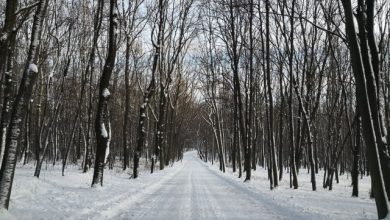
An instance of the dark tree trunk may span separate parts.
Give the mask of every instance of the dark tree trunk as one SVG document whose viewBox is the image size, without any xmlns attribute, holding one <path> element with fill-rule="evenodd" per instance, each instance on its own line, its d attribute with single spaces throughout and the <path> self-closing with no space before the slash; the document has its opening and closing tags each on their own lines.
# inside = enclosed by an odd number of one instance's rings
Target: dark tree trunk
<svg viewBox="0 0 390 220">
<path fill-rule="evenodd" d="M 163 39 L 163 34 L 164 28 L 163 30 L 164 18 L 164 11 L 163 13 L 164 7 L 163 0 L 159 0 L 159 18 L 157 40 L 156 45 L 153 41 L 154 53 L 152 68 L 152 77 L 148 87 L 144 93 L 143 98 L 143 102 L 140 107 L 139 112 L 139 119 L 137 135 L 137 143 L 133 159 L 133 178 L 138 178 L 138 170 L 140 157 L 145 144 L 145 133 L 146 113 L 146 109 L 152 96 L 154 95 L 156 85 L 155 78 L 156 73 L 160 57 L 161 46 Z M 155 160 L 153 158 L 152 164 L 154 167 Z"/>
<path fill-rule="evenodd" d="M 303 101 L 300 92 L 296 83 L 294 79 L 293 80 L 293 81 L 295 85 L 295 89 L 296 93 L 299 103 L 300 107 L 302 111 L 303 120 L 307 134 L 308 153 L 310 168 L 311 177 L 312 189 L 314 191 L 316 190 L 316 186 L 315 169 L 313 154 L 313 144 L 312 135 L 311 126 L 309 122 L 309 118 L 307 114 L 307 112 L 304 106 L 303 105 Z"/>
<path fill-rule="evenodd" d="M 10 121 L 11 113 L 11 107 L 13 103 L 13 98 L 12 96 L 14 92 L 14 82 L 13 69 L 15 55 L 14 52 L 15 47 L 16 35 L 15 31 L 13 31 L 9 34 L 11 35 L 9 41 L 7 51 L 6 71 L 5 72 L 4 82 L 5 86 L 3 94 L 4 96 L 3 105 L 0 124 L 0 166 L 1 168 L 2 161 L 4 154 L 7 129 L 9 125 Z M 0 71 L 1 74 L 1 68 Z"/>
<path fill-rule="evenodd" d="M 40 0 L 35 14 L 31 34 L 31 41 L 26 64 L 25 65 L 21 83 L 12 108 L 9 127 L 6 137 L 5 152 L 0 172 L 0 208 L 8 209 L 17 159 L 18 145 L 23 121 L 25 118 L 27 108 L 26 108 L 31 96 L 34 85 L 38 75 L 38 69 L 36 65 L 38 46 L 40 40 L 39 37 L 48 4 L 48 0 Z"/>
<path fill-rule="evenodd" d="M 130 48 L 131 46 L 129 37 L 127 35 L 126 41 L 125 70 L 125 107 L 124 112 L 123 133 L 123 138 L 122 136 L 123 144 L 123 170 L 126 170 L 130 165 L 129 157 L 130 149 L 129 143 L 130 135 L 129 129 L 130 113 L 130 69 L 129 65 L 130 59 Z"/>
<path fill-rule="evenodd" d="M 361 128 L 360 117 L 358 113 L 358 109 L 357 108 L 356 122 L 355 141 L 355 145 L 353 151 L 353 162 L 351 175 L 352 179 L 352 187 L 353 185 L 352 196 L 354 197 L 358 197 L 359 195 L 358 180 L 359 182 L 359 171 L 360 157 L 361 145 L 360 147 L 361 135 Z"/>
<path fill-rule="evenodd" d="M 372 88 L 372 84 L 367 83 L 366 78 L 365 70 L 363 66 L 363 62 L 368 62 L 363 57 L 361 53 L 363 48 L 360 48 L 355 27 L 351 1 L 349 0 L 342 0 L 346 23 L 346 33 L 349 46 L 353 72 L 356 82 L 356 94 L 357 104 L 361 115 L 364 139 L 367 147 L 367 154 L 372 184 L 372 191 L 374 195 L 379 218 L 385 218 L 389 212 L 389 207 L 383 175 L 382 173 L 381 162 L 378 156 L 379 152 L 377 136 L 378 136 L 377 132 L 374 127 L 373 116 L 371 111 L 375 111 L 376 107 L 374 109 L 370 108 L 370 102 L 376 103 L 376 100 L 369 100 L 373 98 L 369 95 L 368 91 L 376 91 Z M 361 10 L 358 17 L 362 18 L 364 13 Z M 359 9 L 363 8 L 362 2 L 360 0 Z"/>
<path fill-rule="evenodd" d="M 25 148 L 23 158 L 23 165 L 25 165 L 28 163 L 30 152 L 30 134 L 31 117 L 30 108 L 31 110 L 31 105 L 29 102 L 27 105 L 27 113 L 25 123 Z M 55 162 L 55 159 L 54 160 Z"/>
<path fill-rule="evenodd" d="M 108 52 L 102 75 L 100 79 L 99 90 L 99 97 L 95 122 L 95 128 L 96 140 L 97 144 L 96 149 L 95 165 L 92 183 L 92 187 L 99 185 L 103 186 L 103 172 L 105 163 L 107 159 L 108 153 L 106 152 L 109 148 L 111 136 L 111 128 L 109 119 L 109 115 L 108 102 L 111 95 L 108 89 L 110 83 L 110 79 L 115 63 L 117 46 L 116 48 L 116 39 L 117 35 L 116 30 L 118 27 L 118 18 L 116 0 L 110 0 L 110 11 L 108 41 Z"/>
<path fill-rule="evenodd" d="M 92 82 L 94 70 L 95 51 L 96 51 L 98 40 L 102 22 L 103 8 L 104 3 L 100 0 L 98 0 L 98 4 L 96 10 L 94 20 L 94 31 L 92 43 L 87 66 L 85 72 L 85 77 L 89 77 L 89 84 L 90 88 L 89 95 L 88 110 L 87 114 L 88 114 L 86 142 L 86 150 L 85 154 L 83 172 L 85 173 L 91 168 L 92 164 L 92 133 L 91 129 L 92 121 L 92 107 L 93 103 L 92 99 L 93 95 L 92 88 Z"/>
<path fill-rule="evenodd" d="M 42 165 L 45 158 L 46 152 L 49 144 L 49 140 L 53 126 L 57 126 L 54 124 L 57 122 L 59 113 L 61 107 L 65 84 L 65 78 L 67 74 L 69 66 L 70 60 L 69 58 L 68 61 L 65 67 L 62 79 L 61 87 L 59 97 L 57 98 L 57 102 L 55 106 L 54 111 L 51 117 L 49 122 L 48 122 L 46 127 L 47 129 L 44 140 L 44 146 L 42 149 L 42 151 L 37 158 L 36 168 L 35 169 L 34 176 L 38 178 L 39 178 L 41 170 Z M 38 142 L 41 143 L 41 142 L 42 141 Z"/>
<path fill-rule="evenodd" d="M 295 0 L 293 0 L 292 5 L 290 21 L 290 44 L 289 65 L 289 99 L 289 129 L 290 149 L 290 170 L 292 177 L 292 184 L 294 188 L 294 189 L 298 189 L 298 181 L 297 174 L 296 161 L 296 157 L 294 135 L 293 102 L 293 68 L 294 46 L 294 40 L 293 42 L 294 36 L 294 20 Z"/>
<path fill-rule="evenodd" d="M 282 65 L 280 65 L 281 67 L 280 67 L 279 86 L 281 103 L 279 113 L 279 146 L 278 159 L 279 165 L 278 163 L 279 169 L 279 180 L 281 181 L 283 177 L 283 121 L 284 101 L 283 85 L 283 81 L 282 76 L 283 78 Z"/>
<path fill-rule="evenodd" d="M 1 82 L 0 95 L 3 99 L 1 104 L 2 108 L 0 127 L 0 168 L 4 154 L 5 148 L 5 142 L 7 129 L 10 121 L 11 108 L 13 99 L 12 95 L 13 91 L 14 80 L 13 71 L 13 67 L 15 55 L 15 44 L 17 31 L 16 27 L 17 18 L 17 14 L 16 14 L 19 2 L 18 0 L 6 0 L 5 16 L 3 26 L 0 33 L 0 72 Z"/>
<path fill-rule="evenodd" d="M 273 99 L 272 90 L 271 77 L 270 54 L 270 32 L 269 28 L 270 24 L 269 19 L 270 4 L 269 0 L 266 0 L 266 59 L 266 75 L 267 87 L 267 91 L 269 106 L 268 115 L 269 113 L 268 120 L 269 143 L 270 155 L 270 160 L 272 168 L 272 182 L 273 187 L 277 187 L 278 185 L 278 175 L 277 164 L 275 144 L 274 131 Z"/>
<path fill-rule="evenodd" d="M 160 164 L 160 170 L 164 170 L 165 158 L 165 149 L 163 146 L 164 139 L 165 133 L 165 122 L 166 112 L 167 94 L 165 90 L 165 85 L 161 81 L 160 86 L 160 91 L 159 95 L 160 100 L 159 101 L 159 116 L 158 120 L 156 124 L 156 136 L 155 141 L 156 139 L 155 148 L 155 152 L 156 156 L 159 156 Z"/>
<path fill-rule="evenodd" d="M 244 169 L 246 172 L 246 176 L 244 181 L 250 180 L 251 176 L 251 169 L 250 150 L 248 145 L 248 141 L 246 124 L 244 120 L 243 111 L 244 113 L 243 107 L 243 103 L 241 95 L 241 89 L 239 73 L 239 65 L 240 57 L 238 49 L 239 46 L 237 41 L 239 33 L 236 33 L 236 27 L 234 19 L 236 15 L 234 12 L 235 8 L 233 4 L 232 0 L 231 0 L 229 5 L 230 17 L 230 28 L 232 44 L 231 47 L 232 53 L 231 58 L 233 75 L 233 79 L 234 101 L 237 108 L 237 116 L 238 124 L 240 131 L 240 136 L 244 153 Z"/>
</svg>

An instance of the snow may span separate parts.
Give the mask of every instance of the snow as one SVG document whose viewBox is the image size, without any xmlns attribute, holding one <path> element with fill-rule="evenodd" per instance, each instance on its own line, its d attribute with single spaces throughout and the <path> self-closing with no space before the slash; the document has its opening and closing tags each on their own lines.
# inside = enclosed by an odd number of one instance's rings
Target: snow
<svg viewBox="0 0 390 220">
<path fill-rule="evenodd" d="M 5 145 L 6 135 L 7 127 L 3 127 L 2 132 L 2 142 L 0 142 L 1 146 L 0 144 L 0 164 L 2 164 L 2 162 L 4 155 L 5 149 Z"/>
<path fill-rule="evenodd" d="M 110 93 L 108 89 L 106 88 L 104 88 L 103 91 L 102 95 L 104 95 L 102 96 L 106 98 L 111 95 L 110 94 Z"/>
<path fill-rule="evenodd" d="M 32 63 L 30 63 L 28 68 L 29 70 L 30 71 L 34 73 L 38 73 L 38 68 L 36 64 Z"/>
<path fill-rule="evenodd" d="M 383 136 L 382 138 L 382 142 L 385 144 L 387 144 L 387 141 L 386 136 Z"/>
<path fill-rule="evenodd" d="M 295 190 L 289 188 L 289 173 L 284 171 L 283 180 L 279 182 L 279 186 L 271 191 L 269 188 L 268 174 L 266 170 L 258 166 L 256 171 L 252 171 L 251 181 L 243 183 L 248 190 L 256 191 L 268 199 L 284 208 L 292 208 L 305 216 L 309 219 L 377 219 L 377 215 L 375 201 L 370 198 L 370 186 L 371 188 L 370 178 L 365 176 L 361 179 L 359 175 L 359 198 L 351 197 L 352 193 L 351 178 L 349 174 L 339 176 L 340 182 L 338 185 L 334 180 L 332 191 L 322 188 L 323 172 L 319 171 L 316 175 L 317 185 L 317 191 L 312 191 L 311 187 L 310 176 L 306 169 L 301 169 L 298 178 L 299 188 Z M 220 175 L 240 183 L 244 180 L 245 172 L 243 172 L 243 176 L 240 180 L 238 177 L 238 171 L 234 174 L 231 167 L 226 167 L 226 173 L 219 172 L 219 164 L 215 162 L 213 166 L 208 162 L 208 166 Z"/>
<path fill-rule="evenodd" d="M 101 128 L 101 134 L 103 138 L 108 138 L 108 132 L 107 131 L 104 123 L 102 123 Z"/>
<path fill-rule="evenodd" d="M 340 184 L 335 184 L 333 191 L 324 190 L 319 186 L 317 192 L 312 192 L 310 186 L 309 175 L 302 169 L 299 175 L 300 189 L 294 190 L 289 188 L 288 179 L 288 174 L 285 174 L 280 186 L 273 191 L 269 190 L 269 183 L 266 176 L 266 171 L 260 168 L 253 172 L 253 180 L 245 183 L 227 168 L 227 173 L 223 173 L 218 170 L 218 164 L 203 163 L 198 157 L 195 151 L 185 153 L 182 162 L 177 162 L 164 170 L 149 174 L 149 166 L 142 160 L 140 177 L 136 179 L 129 179 L 129 173 L 121 171 L 120 165 L 112 170 L 106 169 L 104 175 L 104 186 L 99 188 L 91 188 L 92 171 L 84 174 L 76 167 L 69 166 L 66 177 L 61 177 L 60 166 L 47 166 L 47 170 L 42 170 L 41 178 L 37 179 L 32 176 L 34 170 L 32 165 L 23 167 L 19 164 L 16 171 L 14 187 L 11 197 L 10 209 L 7 214 L 21 220 L 26 219 L 355 219 L 376 218 L 376 208 L 373 200 L 369 199 L 369 178 L 362 178 L 360 186 L 360 198 L 351 198 L 350 180 L 341 175 Z M 317 182 L 321 182 L 319 173 Z M 0 214 L 2 220 L 4 214 Z"/>
<path fill-rule="evenodd" d="M 0 209 L 0 219 L 5 220 L 17 220 L 17 218 L 11 214 L 6 210 L 4 209 Z"/>
<path fill-rule="evenodd" d="M 146 164 L 144 160 L 140 160 L 140 177 L 136 179 L 130 179 L 130 173 L 133 169 L 123 172 L 121 167 L 116 167 L 112 170 L 105 169 L 103 187 L 91 188 L 91 183 L 93 174 L 93 170 L 83 174 L 81 168 L 73 166 L 68 166 L 67 171 L 67 175 L 61 176 L 61 165 L 57 166 L 47 165 L 46 170 L 44 164 L 40 179 L 33 177 L 34 168 L 33 164 L 24 166 L 19 164 L 16 170 L 15 177 L 9 210 L 8 212 L 0 213 L 0 219 L 36 220 L 43 219 L 49 220 L 54 219 L 116 219 L 123 213 L 133 207 L 147 195 L 155 194 L 158 189 L 168 180 L 175 176 L 183 167 L 183 163 L 178 162 L 172 167 L 166 167 L 166 169 L 150 174 L 150 163 Z M 10 217 L 4 218 L 5 214 Z"/>
<path fill-rule="evenodd" d="M 106 147 L 105 152 L 104 163 L 107 163 L 107 160 L 110 153 L 110 149 L 109 142 L 111 141 L 108 141 Z"/>
<path fill-rule="evenodd" d="M 109 131 L 108 138 L 106 146 L 105 155 L 104 163 L 106 163 L 109 155 L 110 154 L 110 150 L 111 134 L 111 125 L 112 124 L 108 123 L 108 127 Z"/>
</svg>

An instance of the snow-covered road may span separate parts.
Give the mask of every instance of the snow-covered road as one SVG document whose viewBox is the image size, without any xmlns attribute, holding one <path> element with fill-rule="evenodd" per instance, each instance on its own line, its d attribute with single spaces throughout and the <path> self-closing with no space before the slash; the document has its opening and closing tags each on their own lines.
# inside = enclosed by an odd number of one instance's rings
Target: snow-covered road
<svg viewBox="0 0 390 220">
<path fill-rule="evenodd" d="M 136 203 L 130 207 L 124 212 L 117 216 L 112 216 L 116 219 L 211 219 L 302 219 L 303 216 L 292 210 L 288 210 L 272 203 L 272 200 L 265 198 L 260 194 L 249 189 L 242 184 L 223 176 L 211 169 L 198 158 L 196 152 L 186 153 L 183 160 L 184 166 L 167 180 L 161 183 L 154 193 L 146 193 L 138 199 Z"/>
<path fill-rule="evenodd" d="M 331 192 L 326 189 L 320 189 L 315 192 L 311 191 L 309 175 L 304 172 L 300 173 L 300 190 L 293 190 L 288 187 L 288 179 L 284 178 L 279 187 L 273 191 L 269 190 L 266 170 L 260 168 L 253 172 L 252 182 L 246 184 L 228 169 L 225 174 L 217 170 L 217 164 L 205 163 L 199 159 L 196 152 L 186 152 L 182 162 L 178 162 L 164 170 L 149 174 L 149 166 L 145 163 L 141 166 L 142 170 L 140 177 L 136 179 L 129 179 L 129 171 L 124 172 L 120 169 L 105 170 L 104 187 L 94 188 L 90 187 L 93 172 L 83 173 L 76 167 L 69 167 L 65 176 L 61 175 L 60 166 L 46 166 L 39 179 L 32 177 L 34 166 L 19 166 L 16 172 L 9 213 L 15 219 L 32 219 L 36 220 L 61 219 L 83 220 L 88 219 L 131 219 L 153 220 L 220 219 L 367 219 L 372 219 L 376 217 L 374 202 L 369 197 L 369 178 L 363 179 L 361 185 L 362 192 L 359 198 L 350 197 L 351 190 L 349 178 L 344 178 Z M 0 213 L 0 219 L 9 219 L 4 216 Z"/>
</svg>

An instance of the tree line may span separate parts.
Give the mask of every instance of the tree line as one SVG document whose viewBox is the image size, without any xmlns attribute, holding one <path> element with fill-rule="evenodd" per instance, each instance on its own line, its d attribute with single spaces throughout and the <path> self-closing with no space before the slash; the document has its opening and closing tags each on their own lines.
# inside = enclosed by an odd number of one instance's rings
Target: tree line
<svg viewBox="0 0 390 220">
<path fill-rule="evenodd" d="M 388 139 L 389 119 L 388 90 L 389 48 L 389 5 L 386 1 L 340 0 L 314 1 L 294 0 L 272 1 L 253 1 L 217 0 L 204 2 L 202 9 L 202 43 L 196 56 L 198 77 L 201 84 L 204 101 L 199 106 L 203 122 L 199 127 L 199 155 L 206 161 L 218 161 L 220 169 L 223 173 L 228 165 L 240 177 L 245 174 L 244 181 L 251 180 L 251 170 L 255 170 L 258 165 L 267 169 L 270 189 L 277 187 L 283 178 L 288 178 L 291 188 L 297 189 L 299 185 L 299 172 L 310 172 L 311 190 L 316 191 L 319 186 L 332 190 L 335 182 L 339 183 L 339 175 L 351 174 L 352 196 L 359 196 L 359 177 L 371 175 L 372 195 L 376 201 L 379 219 L 387 216 L 389 208 L 388 200 L 390 195 Z M 317 179 L 318 171 L 323 169 L 323 178 Z M 283 177 L 285 170 L 289 176 Z"/>
<path fill-rule="evenodd" d="M 103 168 L 113 169 L 119 167 L 127 171 L 132 178 L 137 178 L 140 167 L 147 166 L 153 172 L 155 165 L 161 169 L 182 158 L 183 152 L 194 140 L 191 135 L 193 128 L 187 125 L 194 121 L 197 96 L 191 73 L 187 67 L 185 58 L 189 45 L 195 34 L 194 14 L 191 10 L 194 0 L 183 0 L 179 2 L 162 0 L 157 2 L 140 0 L 129 1 L 103 0 L 80 1 L 68 0 L 17 1 L 9 0 L 0 4 L 1 14 L 0 66 L 1 76 L 1 140 L 0 203 L 2 208 L 8 208 L 15 170 L 17 163 L 26 164 L 31 163 L 35 165 L 34 176 L 39 177 L 44 163 L 62 167 L 62 175 L 66 175 L 66 169 L 68 165 L 78 166 L 85 173 L 93 168 L 92 186 L 103 185 Z"/>
</svg>

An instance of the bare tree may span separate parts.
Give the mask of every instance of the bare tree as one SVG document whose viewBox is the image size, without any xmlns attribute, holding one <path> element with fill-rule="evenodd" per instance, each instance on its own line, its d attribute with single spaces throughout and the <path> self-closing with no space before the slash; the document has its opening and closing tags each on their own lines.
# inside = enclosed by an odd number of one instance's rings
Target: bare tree
<svg viewBox="0 0 390 220">
<path fill-rule="evenodd" d="M 373 193 L 375 198 L 378 214 L 378 218 L 384 218 L 388 215 L 389 209 L 388 198 L 386 194 L 387 190 L 385 185 L 384 176 L 388 176 L 387 174 L 383 175 L 382 171 L 387 172 L 387 169 L 383 166 L 379 155 L 383 154 L 383 145 L 380 131 L 378 127 L 378 113 L 375 82 L 372 70 L 372 65 L 374 64 L 370 58 L 368 47 L 368 40 L 363 33 L 373 28 L 373 15 L 372 11 L 376 2 L 372 1 L 365 5 L 363 1 L 358 1 L 358 12 L 357 17 L 360 36 L 360 46 L 355 27 L 351 1 L 349 0 L 342 0 L 346 22 L 346 31 L 350 52 L 353 71 L 356 82 L 356 95 L 357 103 L 362 119 L 362 123 L 364 139 L 367 146 L 367 151 L 372 184 Z M 370 40 L 375 42 L 375 38 Z M 375 50 L 371 50 L 371 53 L 375 52 Z"/>
<path fill-rule="evenodd" d="M 38 76 L 37 57 L 37 53 L 40 37 L 39 38 L 45 16 L 48 4 L 48 0 L 40 0 L 35 13 L 31 35 L 31 41 L 21 83 L 11 111 L 11 114 L 9 128 L 7 132 L 5 146 L 5 153 L 0 172 L 0 206 L 4 209 L 8 209 L 9 203 L 15 171 L 15 168 L 17 160 L 17 153 L 21 128 L 26 114 L 26 107 L 30 99 L 33 87 Z"/>
<path fill-rule="evenodd" d="M 104 166 L 107 161 L 108 155 L 107 151 L 109 148 L 111 137 L 111 127 L 109 119 L 109 115 L 108 102 L 111 95 L 108 89 L 110 82 L 110 78 L 114 68 L 117 49 L 116 42 L 117 35 L 118 21 L 117 0 L 110 0 L 110 12 L 109 21 L 110 23 L 109 28 L 108 51 L 107 56 L 102 75 L 100 79 L 99 90 L 99 97 L 97 110 L 95 122 L 95 132 L 97 140 L 97 147 L 95 161 L 94 173 L 92 183 L 92 187 L 99 185 L 103 186 L 103 176 Z"/>
</svg>

